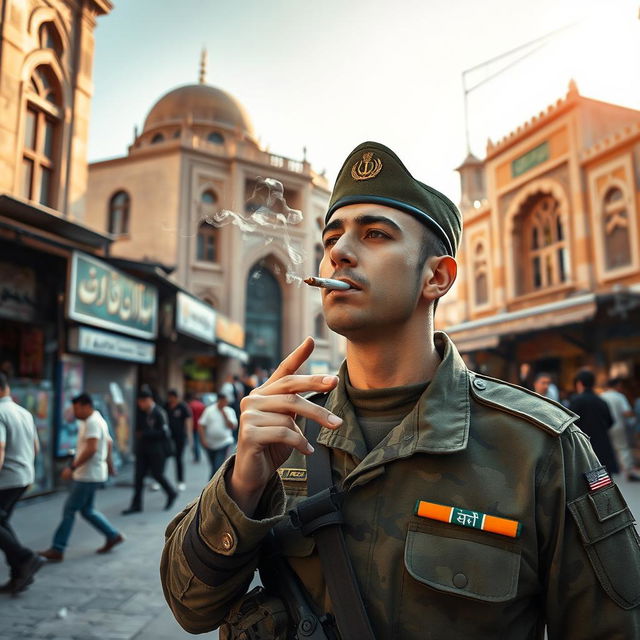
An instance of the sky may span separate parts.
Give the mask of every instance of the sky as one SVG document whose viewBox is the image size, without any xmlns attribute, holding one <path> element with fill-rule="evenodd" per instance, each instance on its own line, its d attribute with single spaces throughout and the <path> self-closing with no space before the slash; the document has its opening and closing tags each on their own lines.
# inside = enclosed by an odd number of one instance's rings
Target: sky
<svg viewBox="0 0 640 640">
<path fill-rule="evenodd" d="M 201 48 L 208 50 L 207 82 L 232 94 L 246 107 L 262 145 L 277 154 L 300 160 L 306 145 L 308 159 L 316 171 L 326 170 L 331 185 L 350 150 L 367 139 L 382 142 L 397 152 L 415 177 L 459 200 L 459 178 L 454 170 L 466 155 L 462 72 L 551 33 L 542 46 L 518 63 L 517 59 L 537 46 L 526 48 L 467 74 L 468 87 L 487 80 L 468 95 L 470 148 L 479 158 L 485 155 L 487 137 L 496 141 L 566 94 L 570 78 L 576 79 L 580 94 L 640 110 L 640 2 L 636 0 L 449 0 L 323 0 L 314 3 L 291 0 L 180 0 L 113 0 L 114 8 L 110 15 L 98 19 L 95 35 L 94 88 L 89 146 L 89 161 L 123 156 L 133 139 L 134 125 L 141 129 L 148 111 L 161 96 L 178 86 L 197 82 Z"/>
</svg>

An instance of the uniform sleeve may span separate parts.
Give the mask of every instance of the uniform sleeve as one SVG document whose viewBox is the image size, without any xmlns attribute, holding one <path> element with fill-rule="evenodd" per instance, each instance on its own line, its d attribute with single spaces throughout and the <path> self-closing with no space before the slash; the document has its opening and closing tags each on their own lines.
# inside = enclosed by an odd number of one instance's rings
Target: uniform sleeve
<svg viewBox="0 0 640 640">
<path fill-rule="evenodd" d="M 272 527 L 285 516 L 285 495 L 279 476 L 275 475 L 265 489 L 254 518 L 248 518 L 228 495 L 225 482 L 225 474 L 232 469 L 236 457 L 232 457 L 218 470 L 199 498 L 178 515 L 168 526 L 160 571 L 165 597 L 179 624 L 189 633 L 205 633 L 218 627 L 236 600 L 246 592 L 256 570 L 262 541 Z"/>
<path fill-rule="evenodd" d="M 640 637 L 640 545 L 633 518 L 617 486 L 612 484 L 590 492 L 584 473 L 601 466 L 586 437 L 576 426 L 570 426 L 560 438 L 555 438 L 543 473 L 538 484 L 540 498 L 537 505 L 541 575 L 546 591 L 546 614 L 549 640 L 564 640 L 568 638 L 622 640 Z"/>
</svg>

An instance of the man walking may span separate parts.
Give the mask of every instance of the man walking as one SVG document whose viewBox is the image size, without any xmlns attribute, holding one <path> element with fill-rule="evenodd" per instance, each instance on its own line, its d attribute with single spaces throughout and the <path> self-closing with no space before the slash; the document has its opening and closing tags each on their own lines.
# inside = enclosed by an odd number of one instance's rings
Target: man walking
<svg viewBox="0 0 640 640">
<path fill-rule="evenodd" d="M 61 478 L 72 481 L 69 495 L 64 506 L 62 519 L 54 534 L 52 545 L 49 549 L 38 553 L 50 562 L 61 562 L 71 534 L 77 511 L 91 525 L 106 537 L 104 545 L 97 549 L 97 553 L 106 553 L 125 539 L 94 506 L 96 492 L 108 478 L 109 474 L 115 475 L 112 459 L 112 441 L 106 422 L 100 413 L 94 408 L 91 396 L 87 393 L 82 393 L 72 399 L 74 415 L 79 422 L 78 431 L 77 452 L 72 462 L 62 471 Z"/>
<path fill-rule="evenodd" d="M 191 393 L 187 393 L 185 396 L 185 400 L 192 413 L 191 430 L 190 439 L 191 437 L 193 456 L 193 463 L 200 463 L 200 453 L 201 444 L 198 425 L 201 416 L 204 411 L 205 407 L 204 403 L 195 395 Z"/>
<path fill-rule="evenodd" d="M 177 497 L 177 492 L 165 477 L 164 472 L 166 457 L 172 446 L 167 416 L 164 410 L 155 403 L 152 392 L 144 387 L 139 391 L 137 401 L 138 407 L 135 436 L 135 453 L 136 457 L 134 493 L 130 507 L 121 513 L 125 515 L 141 512 L 143 508 L 142 500 L 144 477 L 149 473 L 165 492 L 167 498 L 164 509 L 169 510 Z"/>
<path fill-rule="evenodd" d="M 193 418 L 192 412 L 186 402 L 180 400 L 177 390 L 172 389 L 168 392 L 167 397 L 166 410 L 168 417 L 171 436 L 173 440 L 175 448 L 176 474 L 179 491 L 184 491 L 186 487 L 184 475 L 184 450 L 186 445 L 190 440 L 192 436 Z"/>
<path fill-rule="evenodd" d="M 619 378 L 612 378 L 607 382 L 606 390 L 599 395 L 607 404 L 614 422 L 609 431 L 609 436 L 621 471 L 629 481 L 640 481 L 640 470 L 636 467 L 632 451 L 629 445 L 629 438 L 627 428 L 627 421 L 634 417 L 634 412 L 627 398 L 623 392 L 623 380 Z"/>
<path fill-rule="evenodd" d="M 7 375 L 0 371 L 0 547 L 10 568 L 10 580 L 0 587 L 0 593 L 10 593 L 14 595 L 23 591 L 32 583 L 34 574 L 40 569 L 44 562 L 38 555 L 21 544 L 9 522 L 15 504 L 34 480 L 34 460 L 39 448 L 36 430 L 32 415 L 26 410 L 12 401 Z"/>
<path fill-rule="evenodd" d="M 577 394 L 571 398 L 569 409 L 577 414 L 580 418 L 580 426 L 582 430 L 590 439 L 591 446 L 601 462 L 605 466 L 609 473 L 615 474 L 619 472 L 619 468 L 609 435 L 613 420 L 611 413 L 606 402 L 595 393 L 595 375 L 589 370 L 583 369 L 576 375 L 574 383 Z"/>
<path fill-rule="evenodd" d="M 201 440 L 209 459 L 211 467 L 211 478 L 226 459 L 227 448 L 234 443 L 233 431 L 237 429 L 237 419 L 234 411 L 228 405 L 227 396 L 219 394 L 216 400 L 204 410 L 199 422 Z"/>
<path fill-rule="evenodd" d="M 455 205 L 440 192 L 414 178 L 394 152 L 379 143 L 366 142 L 352 151 L 339 173 L 324 222 L 321 278 L 323 311 L 328 327 L 346 338 L 346 359 L 337 376 L 298 374 L 315 347 L 309 337 L 284 360 L 268 380 L 243 399 L 237 453 L 222 465 L 199 498 L 169 524 L 161 568 L 164 593 L 177 619 L 190 633 L 204 633 L 224 623 L 227 636 L 298 638 L 304 634 L 353 640 L 416 640 L 420 639 L 543 640 L 583 640 L 640 638 L 640 548 L 633 517 L 617 487 L 595 455 L 574 414 L 537 394 L 471 371 L 447 335 L 434 330 L 435 303 L 451 289 L 456 277 L 455 254 L 461 240 L 462 218 Z M 245 592 L 259 566 L 265 591 Z"/>
</svg>

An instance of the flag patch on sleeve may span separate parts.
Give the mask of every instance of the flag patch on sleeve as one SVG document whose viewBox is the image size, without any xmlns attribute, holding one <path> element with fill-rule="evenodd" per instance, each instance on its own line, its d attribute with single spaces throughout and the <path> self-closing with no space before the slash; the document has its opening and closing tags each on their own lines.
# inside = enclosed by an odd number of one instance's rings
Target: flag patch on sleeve
<svg viewBox="0 0 640 640">
<path fill-rule="evenodd" d="M 613 484 L 613 481 L 604 466 L 601 466 L 584 473 L 590 491 L 595 491 L 603 487 Z"/>
</svg>

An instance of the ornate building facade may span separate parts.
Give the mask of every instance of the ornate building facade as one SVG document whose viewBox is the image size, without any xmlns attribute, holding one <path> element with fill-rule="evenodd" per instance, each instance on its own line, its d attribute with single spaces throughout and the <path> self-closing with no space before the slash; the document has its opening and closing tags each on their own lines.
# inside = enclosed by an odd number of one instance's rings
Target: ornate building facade
<svg viewBox="0 0 640 640">
<path fill-rule="evenodd" d="M 300 284 L 300 278 L 317 273 L 320 231 L 329 196 L 326 180 L 312 169 L 306 158 L 299 161 L 275 155 L 260 146 L 247 111 L 232 95 L 205 83 L 203 61 L 199 83 L 180 87 L 161 97 L 150 109 L 141 132 L 135 136 L 126 156 L 90 164 L 86 222 L 113 235 L 112 256 L 131 261 L 140 261 L 164 269 L 185 292 L 198 298 L 237 328 L 236 337 L 244 331 L 245 339 L 231 345 L 222 337 L 216 348 L 204 349 L 177 335 L 167 361 L 169 379 L 175 386 L 207 391 L 227 373 L 237 372 L 243 359 L 250 368 L 270 369 L 307 335 L 315 335 L 317 346 L 308 369 L 314 371 L 335 371 L 341 358 L 337 337 L 329 332 L 322 318 L 319 292 Z M 246 202 L 252 197 L 258 177 L 278 179 L 284 186 L 287 205 L 304 213 L 300 224 L 285 224 L 286 216 L 256 223 Z M 207 384 L 197 384 L 197 377 L 206 382 L 208 370 L 212 377 Z M 229 345 L 242 351 L 228 351 Z"/>
<path fill-rule="evenodd" d="M 460 255 L 461 271 L 452 300 L 443 300 L 438 322 L 456 341 L 471 365 L 489 374 L 517 382 L 538 371 L 552 372 L 561 388 L 570 390 L 575 373 L 581 366 L 592 366 L 602 378 L 614 374 L 640 380 L 640 112 L 584 97 L 572 81 L 566 96 L 494 145 L 490 140 L 483 161 L 470 154 L 460 167 L 464 237 Z"/>
</svg>

